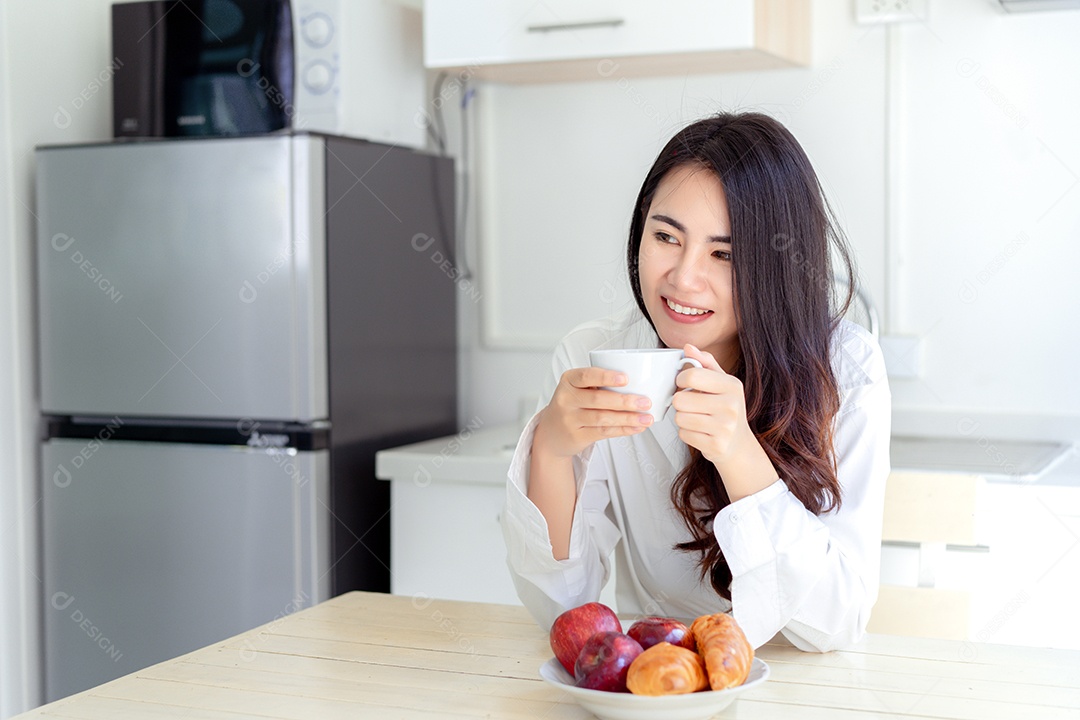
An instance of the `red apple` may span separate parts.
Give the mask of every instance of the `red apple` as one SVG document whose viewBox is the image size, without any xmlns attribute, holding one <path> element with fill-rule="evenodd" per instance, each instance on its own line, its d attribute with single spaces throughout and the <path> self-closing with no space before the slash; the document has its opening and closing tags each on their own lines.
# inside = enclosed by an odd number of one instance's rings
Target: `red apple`
<svg viewBox="0 0 1080 720">
<path fill-rule="evenodd" d="M 634 639 L 624 633 L 607 631 L 595 634 L 586 641 L 576 662 L 574 675 L 577 687 L 613 692 L 628 692 L 626 681 L 629 668 L 633 660 L 643 652 L 641 645 Z"/>
<path fill-rule="evenodd" d="M 549 639 L 553 651 L 556 657 L 569 674 L 573 675 L 575 663 L 586 641 L 595 633 L 609 631 L 622 632 L 622 626 L 614 612 L 607 606 L 597 602 L 591 602 L 568 610 L 558 616 L 551 627 Z"/>
<path fill-rule="evenodd" d="M 652 616 L 637 621 L 631 625 L 627 632 L 630 637 L 634 639 L 645 649 L 662 642 L 667 642 L 673 645 L 680 646 L 692 651 L 696 651 L 696 643 L 692 634 L 686 625 L 674 619 Z"/>
</svg>

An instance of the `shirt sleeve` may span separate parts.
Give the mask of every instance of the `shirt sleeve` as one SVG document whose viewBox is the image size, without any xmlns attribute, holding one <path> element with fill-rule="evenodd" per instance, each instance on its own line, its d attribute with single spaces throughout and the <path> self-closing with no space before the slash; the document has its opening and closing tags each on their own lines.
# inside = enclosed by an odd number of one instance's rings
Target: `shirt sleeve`
<svg viewBox="0 0 1080 720">
<path fill-rule="evenodd" d="M 566 610 L 598 599 L 611 573 L 611 553 L 621 536 L 612 516 L 608 480 L 610 473 L 604 455 L 594 443 L 572 459 L 577 495 L 572 523 L 568 558 L 555 561 L 545 517 L 527 497 L 532 443 L 540 411 L 547 405 L 563 372 L 571 367 L 564 340 L 556 350 L 553 360 L 552 376 L 547 379 L 536 411 L 519 438 L 508 474 L 507 491 L 501 522 L 507 549 L 507 564 L 520 600 L 542 627 L 549 628 L 557 616 Z"/>
<path fill-rule="evenodd" d="M 835 422 L 834 443 L 842 501 L 840 509 L 820 516 L 812 514 L 780 481 L 721 510 L 715 517 L 713 531 L 730 567 L 733 614 L 754 647 L 760 647 L 779 631 L 801 650 L 824 652 L 849 646 L 862 637 L 877 597 L 880 567 L 880 547 L 885 485 L 890 469 L 891 398 L 881 353 L 875 346 L 869 369 L 873 380 L 847 392 Z"/>
</svg>

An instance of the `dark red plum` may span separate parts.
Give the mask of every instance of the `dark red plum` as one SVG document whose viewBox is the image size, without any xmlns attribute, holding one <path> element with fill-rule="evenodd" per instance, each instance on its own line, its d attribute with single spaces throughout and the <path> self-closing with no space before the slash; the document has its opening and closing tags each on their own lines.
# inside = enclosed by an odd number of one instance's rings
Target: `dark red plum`
<svg viewBox="0 0 1080 720">
<path fill-rule="evenodd" d="M 627 631 L 628 635 L 639 642 L 643 649 L 647 649 L 661 642 L 667 642 L 673 645 L 680 646 L 692 651 L 696 651 L 696 643 L 692 634 L 686 625 L 674 619 L 652 616 L 634 622 Z"/>
<path fill-rule="evenodd" d="M 644 651 L 638 642 L 624 633 L 607 631 L 595 634 L 587 640 L 576 662 L 574 673 L 577 687 L 613 692 L 628 692 L 626 681 L 630 663 Z"/>
</svg>

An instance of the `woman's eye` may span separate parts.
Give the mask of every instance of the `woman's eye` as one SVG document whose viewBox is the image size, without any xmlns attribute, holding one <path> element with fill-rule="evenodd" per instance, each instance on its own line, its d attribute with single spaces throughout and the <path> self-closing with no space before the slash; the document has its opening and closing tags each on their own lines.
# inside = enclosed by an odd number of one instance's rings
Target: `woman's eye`
<svg viewBox="0 0 1080 720">
<path fill-rule="evenodd" d="M 663 243 L 667 243 L 674 240 L 669 234 L 663 232 L 657 231 L 654 235 L 659 241 Z"/>
<path fill-rule="evenodd" d="M 730 251 L 714 251 L 713 256 L 724 261 L 731 261 L 732 257 Z"/>
</svg>

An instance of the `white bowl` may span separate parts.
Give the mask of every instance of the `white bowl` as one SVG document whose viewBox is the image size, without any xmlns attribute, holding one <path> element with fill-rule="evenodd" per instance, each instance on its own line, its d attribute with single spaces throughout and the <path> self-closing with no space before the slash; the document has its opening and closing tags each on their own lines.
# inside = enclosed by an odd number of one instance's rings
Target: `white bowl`
<svg viewBox="0 0 1080 720">
<path fill-rule="evenodd" d="M 554 657 L 540 667 L 540 675 L 548 683 L 570 694 L 579 704 L 602 720 L 654 720 L 659 717 L 668 720 L 705 720 L 714 716 L 732 703 L 743 692 L 764 682 L 770 674 L 769 665 L 755 656 L 747 679 L 741 686 L 719 691 L 710 690 L 678 695 L 648 696 L 602 691 L 576 687 L 574 680 Z"/>
</svg>

